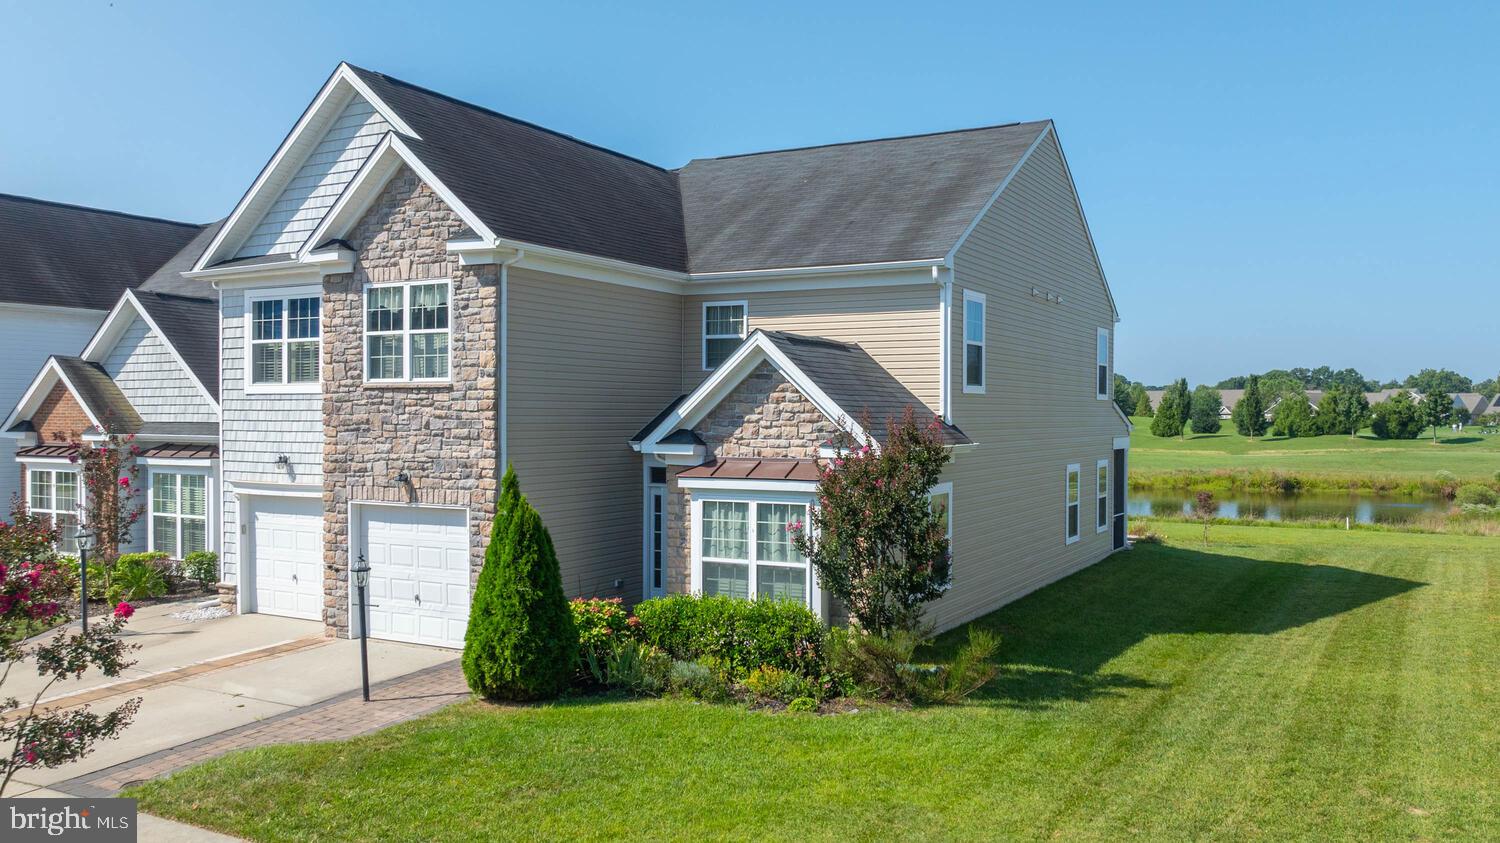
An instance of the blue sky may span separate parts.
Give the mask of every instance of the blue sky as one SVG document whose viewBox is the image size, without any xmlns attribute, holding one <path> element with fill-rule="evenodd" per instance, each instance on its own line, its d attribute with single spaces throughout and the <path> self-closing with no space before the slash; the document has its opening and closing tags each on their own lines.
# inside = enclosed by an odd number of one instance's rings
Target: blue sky
<svg viewBox="0 0 1500 843">
<path fill-rule="evenodd" d="M 1135 4 L 745 3 L 740 11 L 705 3 L 162 3 L 127 0 L 43 3 L 2 1 L 0 191 L 203 222 L 227 214 L 338 60 L 346 59 L 669 167 L 706 156 L 1051 117 L 1056 122 L 1123 318 L 1118 335 L 1118 369 L 1137 380 L 1213 380 L 1238 372 L 1299 365 L 1353 366 L 1381 380 L 1428 366 L 1452 367 L 1478 380 L 1500 372 L 1500 114 L 1493 91 L 1500 74 L 1500 7 L 1423 4 Z"/>
</svg>

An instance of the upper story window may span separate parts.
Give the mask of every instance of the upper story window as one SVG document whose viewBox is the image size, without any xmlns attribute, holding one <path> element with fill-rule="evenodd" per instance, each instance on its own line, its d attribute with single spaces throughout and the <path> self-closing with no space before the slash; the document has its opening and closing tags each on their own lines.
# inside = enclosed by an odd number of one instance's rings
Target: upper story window
<svg viewBox="0 0 1500 843">
<path fill-rule="evenodd" d="M 79 522 L 80 501 L 79 494 L 78 471 L 71 469 L 48 469 L 28 468 L 27 508 L 34 515 L 45 516 L 60 533 L 58 548 L 62 553 L 77 554 L 76 529 Z"/>
<path fill-rule="evenodd" d="M 1109 368 L 1109 330 L 1100 327 L 1097 332 L 1096 343 L 1096 398 L 1101 399 L 1109 399 L 1112 385 Z"/>
<path fill-rule="evenodd" d="M 446 382 L 450 376 L 450 301 L 451 287 L 448 281 L 424 281 L 366 287 L 365 303 L 365 378 L 371 382 Z"/>
<path fill-rule="evenodd" d="M 321 332 L 321 294 L 293 295 L 278 294 L 273 296 L 252 296 L 249 302 L 249 344 L 248 363 L 250 388 L 263 390 L 289 386 L 305 388 L 316 386 L 320 378 Z"/>
<path fill-rule="evenodd" d="M 713 370 L 732 355 L 747 334 L 747 301 L 733 302 L 708 302 L 703 305 L 703 343 L 702 364 L 704 370 Z"/>
<path fill-rule="evenodd" d="M 983 393 L 985 389 L 985 365 L 986 349 L 985 340 L 986 300 L 985 295 L 965 289 L 963 293 L 963 362 L 964 374 L 963 391 L 967 393 Z"/>
<path fill-rule="evenodd" d="M 1077 464 L 1072 464 L 1067 467 L 1066 488 L 1066 541 L 1070 544 L 1079 540 L 1080 536 L 1081 480 L 1081 466 Z"/>
</svg>

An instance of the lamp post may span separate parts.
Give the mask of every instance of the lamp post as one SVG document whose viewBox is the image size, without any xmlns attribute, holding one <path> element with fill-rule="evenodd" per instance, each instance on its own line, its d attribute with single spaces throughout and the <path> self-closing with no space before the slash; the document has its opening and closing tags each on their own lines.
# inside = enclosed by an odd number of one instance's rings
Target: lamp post
<svg viewBox="0 0 1500 843">
<path fill-rule="evenodd" d="M 360 652 L 363 698 L 366 703 L 370 700 L 369 685 L 367 642 L 366 590 L 370 568 L 362 552 L 349 570 L 356 590 L 360 632 Z"/>
<path fill-rule="evenodd" d="M 76 528 L 75 537 L 79 552 L 80 576 L 80 614 L 82 631 L 85 636 L 88 631 L 88 590 L 87 575 L 88 553 L 94 546 L 95 535 L 92 529 L 85 524 L 81 524 Z"/>
</svg>

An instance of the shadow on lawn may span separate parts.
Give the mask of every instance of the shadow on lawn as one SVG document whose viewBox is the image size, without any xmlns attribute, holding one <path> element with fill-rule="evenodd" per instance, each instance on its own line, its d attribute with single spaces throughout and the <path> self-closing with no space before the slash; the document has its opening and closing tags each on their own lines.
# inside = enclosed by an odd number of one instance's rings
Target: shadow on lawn
<svg viewBox="0 0 1500 843">
<path fill-rule="evenodd" d="M 972 623 L 1001 634 L 1001 675 L 976 696 L 1004 705 L 1031 708 L 1116 694 L 1125 689 L 1160 687 L 1159 683 L 1121 673 L 1099 672 L 1103 666 L 1152 635 L 1226 634 L 1269 635 L 1337 615 L 1419 588 L 1425 583 L 1329 565 L 1265 561 L 1174 546 L 1140 545 L 1133 551 L 1116 555 Z M 942 635 L 933 645 L 933 655 L 946 658 L 966 639 L 966 626 Z"/>
</svg>

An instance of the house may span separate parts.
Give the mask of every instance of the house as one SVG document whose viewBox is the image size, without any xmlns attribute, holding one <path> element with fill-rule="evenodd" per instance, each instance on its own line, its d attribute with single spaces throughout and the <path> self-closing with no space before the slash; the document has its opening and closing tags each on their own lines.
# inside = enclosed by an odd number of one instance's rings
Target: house
<svg viewBox="0 0 1500 843">
<path fill-rule="evenodd" d="M 89 339 L 65 353 L 50 354 L 25 387 L 2 427 L 13 443 L 25 500 L 31 512 L 49 515 L 62 526 L 77 524 L 84 490 L 74 458 L 78 444 L 117 435 L 130 438 L 140 470 L 138 499 L 145 512 L 122 552 L 156 550 L 180 558 L 195 550 L 217 550 L 219 530 L 212 500 L 218 489 L 218 307 L 211 290 L 181 277 L 217 227 L 198 226 L 194 237 L 135 289 L 125 289 Z M 77 549 L 73 536 L 64 529 L 62 550 L 69 553 Z"/>
<path fill-rule="evenodd" d="M 1467 412 L 1470 419 L 1478 419 L 1490 410 L 1490 402 L 1483 394 L 1471 392 L 1452 393 L 1455 410 L 1462 410 Z"/>
<path fill-rule="evenodd" d="M 186 245 L 201 230 L 201 226 L 0 193 L 0 357 L 6 364 L 0 371 L 0 413 L 14 406 L 28 387 L 31 377 L 51 354 L 74 355 L 86 344 L 124 291 L 138 287 L 166 261 Z M 0 518 L 7 518 L 12 497 L 22 492 L 18 471 L 0 469 Z M 17 437 L 0 435 L 0 465 L 11 466 L 15 454 Z"/>
<path fill-rule="evenodd" d="M 669 170 L 375 72 L 340 64 L 183 277 L 218 294 L 219 495 L 214 499 L 224 580 L 237 588 L 238 610 L 319 619 L 336 635 L 351 632 L 348 569 L 362 558 L 370 567 L 372 636 L 460 647 L 503 467 L 511 463 L 551 532 L 570 594 L 641 598 L 674 590 L 797 598 L 827 617 L 838 612 L 788 540 L 785 525 L 806 518 L 831 439 L 839 429 L 878 449 L 885 420 L 910 408 L 935 424 L 955 457 L 932 497 L 947 514 L 954 547 L 954 586 L 931 607 L 930 620 L 949 628 L 1099 560 L 1125 545 L 1124 495 L 1129 425 L 1112 400 L 1113 324 L 1119 319 L 1051 121 L 700 160 Z"/>
</svg>

